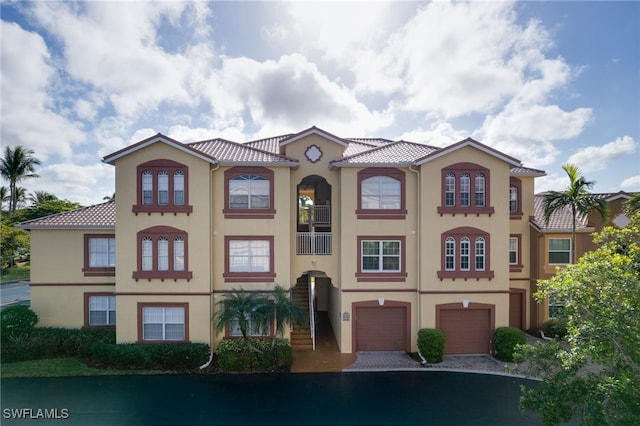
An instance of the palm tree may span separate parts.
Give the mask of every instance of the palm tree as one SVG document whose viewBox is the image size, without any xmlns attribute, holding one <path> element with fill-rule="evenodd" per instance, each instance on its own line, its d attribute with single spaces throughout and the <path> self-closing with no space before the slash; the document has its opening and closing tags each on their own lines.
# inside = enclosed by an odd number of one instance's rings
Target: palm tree
<svg viewBox="0 0 640 426">
<path fill-rule="evenodd" d="M 9 194 L 9 190 L 8 188 L 4 186 L 0 186 L 0 210 L 1 212 L 5 201 L 8 201 L 10 198 Z"/>
<path fill-rule="evenodd" d="M 32 206 L 36 207 L 37 206 L 47 202 L 59 201 L 58 197 L 48 192 L 44 191 L 34 191 L 28 198 Z"/>
<path fill-rule="evenodd" d="M 30 149 L 18 146 L 13 149 L 7 145 L 2 159 L 0 159 L 0 175 L 9 181 L 10 201 L 9 212 L 14 214 L 17 204 L 17 183 L 25 178 L 40 177 L 34 173 L 35 166 L 41 164 L 39 160 L 32 155 L 36 152 Z"/>
<path fill-rule="evenodd" d="M 237 322 L 239 328 L 244 339 L 248 339 L 250 330 L 250 326 L 254 330 L 264 329 L 267 325 L 269 320 L 268 300 L 263 294 L 235 290 L 225 295 L 224 298 L 217 303 L 219 309 L 215 317 L 215 325 L 218 332 L 224 331 L 225 327 Z M 251 348 L 259 352 L 257 348 Z"/>
<path fill-rule="evenodd" d="M 593 187 L 595 182 L 586 180 L 577 166 L 570 164 L 566 164 L 561 167 L 567 173 L 570 182 L 568 187 L 563 191 L 551 191 L 547 192 L 544 198 L 544 218 L 547 226 L 552 215 L 561 210 L 567 208 L 571 208 L 572 220 L 572 234 L 571 263 L 575 263 L 576 227 L 576 222 L 579 215 L 585 215 L 592 211 L 599 212 L 604 222 L 608 216 L 608 206 L 605 200 L 595 197 L 587 191 Z"/>
<path fill-rule="evenodd" d="M 276 329 L 272 341 L 272 348 L 274 347 L 278 336 L 282 337 L 286 325 L 292 326 L 295 323 L 304 323 L 308 321 L 308 314 L 298 306 L 292 299 L 288 291 L 277 284 L 274 289 L 274 295 L 272 300 L 268 307 L 271 309 L 271 316 L 275 318 L 276 324 Z"/>
</svg>

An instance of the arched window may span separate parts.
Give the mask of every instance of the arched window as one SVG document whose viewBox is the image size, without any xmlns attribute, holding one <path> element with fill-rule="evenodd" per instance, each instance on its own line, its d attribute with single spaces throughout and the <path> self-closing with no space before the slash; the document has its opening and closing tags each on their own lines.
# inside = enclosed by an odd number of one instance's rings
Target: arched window
<svg viewBox="0 0 640 426">
<path fill-rule="evenodd" d="M 455 241 L 453 237 L 448 237 L 445 241 L 445 270 L 450 271 L 455 270 Z"/>
<path fill-rule="evenodd" d="M 173 266 L 174 271 L 185 271 L 185 254 L 184 239 L 181 237 L 176 237 L 174 240 L 174 247 L 173 251 L 174 255 L 173 257 L 174 261 L 174 268 Z"/>
<path fill-rule="evenodd" d="M 467 236 L 460 239 L 460 270 L 465 271 L 470 270 L 470 240 Z"/>
<path fill-rule="evenodd" d="M 477 237 L 475 241 L 475 271 L 483 271 L 485 268 L 485 239 L 482 237 Z"/>
<path fill-rule="evenodd" d="M 454 173 L 447 173 L 445 177 L 445 206 L 451 207 L 455 206 L 455 181 L 456 179 Z"/>
<path fill-rule="evenodd" d="M 188 271 L 188 237 L 187 233 L 179 229 L 168 226 L 155 226 L 139 231 L 137 235 L 138 243 L 138 269 L 133 272 L 133 279 L 192 279 L 192 272 Z"/>
<path fill-rule="evenodd" d="M 142 179 L 141 188 L 142 193 L 141 196 L 142 200 L 142 204 L 147 205 L 151 205 L 153 202 L 153 176 L 152 171 L 146 170 L 142 172 L 141 181 Z"/>
<path fill-rule="evenodd" d="M 131 209 L 135 213 L 151 213 L 155 212 L 162 213 L 168 212 L 175 213 L 192 213 L 193 207 L 188 204 L 188 166 L 163 158 L 142 163 L 137 166 L 138 177 L 137 182 L 138 193 L 136 202 Z"/>
<path fill-rule="evenodd" d="M 183 171 L 175 171 L 174 174 L 173 195 L 174 203 L 176 205 L 184 205 L 185 201 L 185 177 Z"/>
<path fill-rule="evenodd" d="M 467 173 L 460 175 L 460 205 L 464 207 L 470 207 L 470 177 Z"/>
<path fill-rule="evenodd" d="M 485 178 L 484 174 L 480 173 L 475 176 L 475 207 L 485 207 Z"/>
<path fill-rule="evenodd" d="M 144 237 L 142 240 L 141 250 L 142 264 L 142 271 L 151 271 L 153 268 L 153 240 L 149 237 Z"/>
</svg>

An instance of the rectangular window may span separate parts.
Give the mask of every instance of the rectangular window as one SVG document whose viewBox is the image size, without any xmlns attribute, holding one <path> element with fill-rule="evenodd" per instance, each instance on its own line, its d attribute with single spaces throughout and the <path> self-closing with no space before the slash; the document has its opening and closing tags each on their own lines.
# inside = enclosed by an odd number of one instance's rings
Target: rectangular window
<svg viewBox="0 0 640 426">
<path fill-rule="evenodd" d="M 141 269 L 144 271 L 151 271 L 153 268 L 153 243 L 152 238 L 146 237 L 142 239 L 141 260 L 142 260 Z"/>
<path fill-rule="evenodd" d="M 466 271 L 470 270 L 470 240 L 465 237 L 460 240 L 460 270 Z"/>
<path fill-rule="evenodd" d="M 509 211 L 512 213 L 518 212 L 518 188 L 512 185 L 509 189 Z"/>
<path fill-rule="evenodd" d="M 185 258 L 184 239 L 180 237 L 176 237 L 174 240 L 174 250 L 173 254 L 174 258 L 174 271 L 185 271 Z"/>
<path fill-rule="evenodd" d="M 475 177 L 475 193 L 474 191 L 475 199 L 475 207 L 485 207 L 485 178 L 483 174 L 477 174 Z"/>
<path fill-rule="evenodd" d="M 517 265 L 519 261 L 518 258 L 518 238 L 516 237 L 510 237 L 509 240 L 509 264 L 512 265 Z"/>
<path fill-rule="evenodd" d="M 247 272 L 251 273 L 270 272 L 270 242 L 267 240 L 229 240 L 229 272 Z"/>
<path fill-rule="evenodd" d="M 269 336 L 270 332 L 269 321 L 265 324 L 261 324 L 258 320 L 257 322 L 254 318 L 248 318 L 247 335 L 253 337 L 260 337 Z M 232 321 L 229 326 L 229 333 L 231 337 L 242 337 L 242 332 L 239 325 L 239 321 L 237 319 Z"/>
<path fill-rule="evenodd" d="M 115 267 L 115 238 L 111 237 L 104 238 L 96 237 L 91 237 L 89 240 L 89 267 L 94 268 Z"/>
<path fill-rule="evenodd" d="M 167 205 L 169 200 L 169 174 L 165 171 L 160 171 L 158 174 L 158 204 L 163 205 Z"/>
<path fill-rule="evenodd" d="M 142 204 L 147 205 L 151 205 L 153 201 L 152 199 L 153 187 L 153 174 L 149 171 L 144 171 L 142 174 L 142 180 L 141 184 L 142 188 Z"/>
<path fill-rule="evenodd" d="M 567 238 L 549 238 L 548 264 L 569 264 L 571 257 L 571 240 Z"/>
<path fill-rule="evenodd" d="M 180 341 L 185 340 L 185 307 L 142 307 L 142 340 L 157 340 Z"/>
<path fill-rule="evenodd" d="M 450 271 L 455 270 L 455 240 L 452 238 L 448 238 L 445 242 L 445 270 Z"/>
<path fill-rule="evenodd" d="M 116 326 L 116 301 L 115 296 L 111 295 L 88 296 L 88 307 L 89 313 L 88 318 L 89 326 Z"/>
<path fill-rule="evenodd" d="M 400 241 L 371 241 L 363 240 L 361 251 L 362 255 L 361 264 L 361 268 L 363 272 L 400 272 Z"/>
<path fill-rule="evenodd" d="M 169 249 L 168 238 L 164 237 L 160 237 L 158 241 L 158 271 L 168 271 L 169 267 Z"/>
<path fill-rule="evenodd" d="M 460 205 L 466 207 L 470 206 L 470 176 L 467 174 L 463 174 L 460 178 Z"/>
<path fill-rule="evenodd" d="M 445 206 L 450 207 L 455 206 L 455 176 L 452 174 L 447 174 L 445 178 Z"/>
</svg>

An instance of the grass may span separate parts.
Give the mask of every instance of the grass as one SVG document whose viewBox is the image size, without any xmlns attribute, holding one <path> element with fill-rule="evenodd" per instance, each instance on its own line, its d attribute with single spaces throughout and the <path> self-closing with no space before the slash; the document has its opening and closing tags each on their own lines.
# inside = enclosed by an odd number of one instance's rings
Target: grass
<svg viewBox="0 0 640 426">
<path fill-rule="evenodd" d="M 75 358 L 56 358 L 7 363 L 2 363 L 0 370 L 0 377 L 5 378 L 22 378 L 45 377 L 89 376 L 133 375 L 146 375 L 169 374 L 173 373 L 154 370 L 131 370 L 99 369 L 91 368 Z"/>
<path fill-rule="evenodd" d="M 30 277 L 30 265 L 29 261 L 24 263 L 16 263 L 15 266 L 2 271 L 1 279 L 3 283 L 4 282 L 22 280 L 28 280 Z"/>
</svg>

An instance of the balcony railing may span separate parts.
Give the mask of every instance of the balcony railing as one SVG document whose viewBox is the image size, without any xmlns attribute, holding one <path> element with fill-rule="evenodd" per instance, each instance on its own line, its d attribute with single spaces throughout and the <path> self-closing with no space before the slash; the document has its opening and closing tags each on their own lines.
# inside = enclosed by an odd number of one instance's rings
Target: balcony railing
<svg viewBox="0 0 640 426">
<path fill-rule="evenodd" d="M 328 232 L 296 232 L 296 254 L 301 255 L 326 255 L 331 254 L 332 238 L 332 234 Z"/>
<path fill-rule="evenodd" d="M 316 224 L 331 224 L 331 205 L 313 205 L 313 216 L 312 221 Z"/>
</svg>

